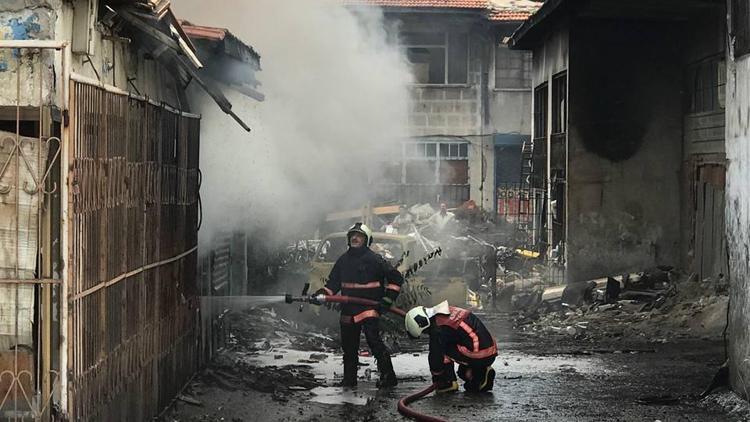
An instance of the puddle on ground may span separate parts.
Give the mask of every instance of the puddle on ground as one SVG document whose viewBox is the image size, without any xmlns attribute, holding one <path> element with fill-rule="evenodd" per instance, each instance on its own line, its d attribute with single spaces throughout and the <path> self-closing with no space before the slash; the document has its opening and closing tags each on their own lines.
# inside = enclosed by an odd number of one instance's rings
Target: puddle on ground
<svg viewBox="0 0 750 422">
<path fill-rule="evenodd" d="M 519 379 L 574 371 L 583 375 L 614 373 L 618 371 L 607 367 L 605 361 L 595 356 L 536 356 L 514 351 L 508 351 L 500 354 L 493 365 L 496 371 L 498 379 Z M 267 351 L 250 354 L 245 357 L 248 362 L 260 366 L 307 365 L 316 377 L 327 384 L 332 385 L 341 379 L 343 366 L 341 353 L 324 353 L 281 348 L 275 348 Z M 311 390 L 312 395 L 310 401 L 326 404 L 343 404 L 364 405 L 378 393 L 375 383 L 378 378 L 375 359 L 371 356 L 360 356 L 360 365 L 358 373 L 359 385 L 358 389 L 353 390 L 330 386 L 318 387 Z M 393 356 L 392 361 L 398 377 L 401 381 L 399 388 L 404 387 L 413 389 L 413 383 L 425 384 L 431 382 L 426 352 L 419 353 L 404 353 Z"/>
<path fill-rule="evenodd" d="M 313 395 L 309 401 L 325 404 L 343 404 L 347 403 L 355 405 L 366 405 L 367 403 L 374 395 L 350 389 L 345 389 L 341 387 L 316 387 L 310 391 Z"/>
</svg>

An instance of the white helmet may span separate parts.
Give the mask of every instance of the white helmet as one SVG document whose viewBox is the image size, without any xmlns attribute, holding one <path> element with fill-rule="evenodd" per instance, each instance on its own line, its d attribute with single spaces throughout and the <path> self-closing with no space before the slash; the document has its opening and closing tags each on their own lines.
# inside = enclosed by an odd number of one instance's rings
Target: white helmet
<svg viewBox="0 0 750 422">
<path fill-rule="evenodd" d="M 450 307 L 447 301 L 444 301 L 430 308 L 422 306 L 415 307 L 406 313 L 405 318 L 405 327 L 408 334 L 414 338 L 418 338 L 422 332 L 431 326 L 430 318 L 437 314 L 450 315 Z"/>
<path fill-rule="evenodd" d="M 427 310 L 424 306 L 417 306 L 408 311 L 405 316 L 405 329 L 410 336 L 417 339 L 425 329 L 426 330 L 431 324 Z"/>
<path fill-rule="evenodd" d="M 359 233 L 365 236 L 365 245 L 370 246 L 373 240 L 372 235 L 372 231 L 368 226 L 361 222 L 356 222 L 347 232 L 347 242 L 350 247 L 350 238 L 353 232 Z"/>
</svg>

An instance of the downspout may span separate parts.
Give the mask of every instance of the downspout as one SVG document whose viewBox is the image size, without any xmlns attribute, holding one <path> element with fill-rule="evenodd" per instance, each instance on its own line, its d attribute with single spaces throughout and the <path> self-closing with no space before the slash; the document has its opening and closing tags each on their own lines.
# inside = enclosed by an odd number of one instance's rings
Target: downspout
<svg viewBox="0 0 750 422">
<path fill-rule="evenodd" d="M 69 219 L 73 216 L 70 212 L 69 189 L 69 172 L 71 153 L 70 107 L 71 103 L 70 86 L 72 82 L 70 77 L 71 73 L 72 56 L 70 47 L 66 42 L 64 46 L 61 60 L 62 66 L 63 114 L 61 166 L 62 177 L 61 186 L 61 238 L 63 270 L 60 297 L 60 402 L 62 417 L 69 415 L 68 380 L 68 368 L 70 337 L 72 331 L 69 326 L 68 315 L 68 297 L 70 286 L 72 266 L 70 260 L 70 228 Z"/>
<path fill-rule="evenodd" d="M 548 263 L 551 255 L 553 238 L 552 197 L 551 157 L 552 119 L 553 104 L 552 100 L 553 96 L 553 78 L 551 70 L 545 69 L 547 72 L 547 110 L 546 123 L 547 127 L 546 134 L 546 207 L 546 240 L 547 246 L 546 251 L 546 255 Z"/>
</svg>

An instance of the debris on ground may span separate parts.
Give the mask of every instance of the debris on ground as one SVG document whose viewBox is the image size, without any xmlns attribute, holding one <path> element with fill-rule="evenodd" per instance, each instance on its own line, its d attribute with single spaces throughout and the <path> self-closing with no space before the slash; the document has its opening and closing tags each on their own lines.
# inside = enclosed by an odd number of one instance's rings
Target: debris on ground
<svg viewBox="0 0 750 422">
<path fill-rule="evenodd" d="M 665 343 L 677 337 L 719 337 L 725 325 L 728 297 L 718 284 L 708 280 L 698 281 L 694 274 L 687 277 L 668 267 L 662 267 L 640 273 L 580 282 L 540 289 L 537 285 L 515 294 L 511 301 L 517 313 L 515 321 L 516 327 L 520 332 L 533 336 L 553 335 L 570 337 L 579 340 L 605 337 L 642 338 L 655 343 Z"/>
<path fill-rule="evenodd" d="M 272 347 L 290 347 L 300 351 L 323 352 L 338 348 L 338 342 L 332 334 L 318 327 L 279 317 L 273 308 L 261 308 L 248 309 L 242 312 L 232 312 L 227 315 L 226 322 L 231 332 L 230 345 L 242 348 L 243 350 L 250 351 L 268 350 Z"/>
</svg>

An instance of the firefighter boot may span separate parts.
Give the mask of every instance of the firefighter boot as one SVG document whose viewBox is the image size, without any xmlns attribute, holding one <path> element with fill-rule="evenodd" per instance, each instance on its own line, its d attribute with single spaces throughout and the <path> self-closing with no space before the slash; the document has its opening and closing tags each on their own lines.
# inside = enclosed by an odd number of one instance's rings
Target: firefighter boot
<svg viewBox="0 0 750 422">
<path fill-rule="evenodd" d="M 398 383 L 392 364 L 390 356 L 388 353 L 385 353 L 378 357 L 377 358 L 377 363 L 379 374 L 379 379 L 376 385 L 378 389 L 385 388 L 395 387 Z"/>
<path fill-rule="evenodd" d="M 436 386 L 435 393 L 440 394 L 452 393 L 458 391 L 459 387 L 458 382 L 454 380 L 455 381 L 450 381 L 438 382 Z"/>
<path fill-rule="evenodd" d="M 358 359 L 356 354 L 353 359 L 350 356 L 346 355 L 344 357 L 344 373 L 342 381 L 336 385 L 343 387 L 357 387 L 357 377 Z"/>
<path fill-rule="evenodd" d="M 452 362 L 450 361 L 444 361 L 444 370 L 438 375 L 433 375 L 432 380 L 434 385 L 436 386 L 435 391 L 436 395 L 456 392 L 459 388 Z"/>
<path fill-rule="evenodd" d="M 459 376 L 467 382 L 464 385 L 467 392 L 472 393 L 484 392 L 491 391 L 494 385 L 495 371 L 490 365 L 489 367 L 469 368 L 465 367 L 459 368 Z"/>
<path fill-rule="evenodd" d="M 484 392 L 491 391 L 494 385 L 495 371 L 492 367 L 488 367 L 482 380 L 479 386 L 479 391 Z"/>
</svg>

